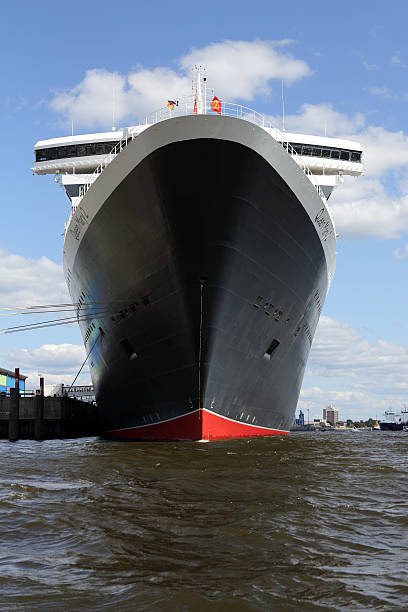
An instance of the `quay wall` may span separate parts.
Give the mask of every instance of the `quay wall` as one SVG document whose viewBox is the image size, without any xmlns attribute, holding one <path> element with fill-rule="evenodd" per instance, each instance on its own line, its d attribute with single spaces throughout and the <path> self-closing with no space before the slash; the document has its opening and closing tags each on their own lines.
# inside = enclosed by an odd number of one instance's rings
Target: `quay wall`
<svg viewBox="0 0 408 612">
<path fill-rule="evenodd" d="M 41 396 L 29 397 L 19 397 L 18 419 L 11 408 L 13 399 L 10 397 L 0 396 L 0 439 L 47 439 L 72 438 L 99 435 L 100 429 L 96 405 L 67 397 L 45 397 Z M 13 430 L 12 438 L 9 434 Z"/>
</svg>

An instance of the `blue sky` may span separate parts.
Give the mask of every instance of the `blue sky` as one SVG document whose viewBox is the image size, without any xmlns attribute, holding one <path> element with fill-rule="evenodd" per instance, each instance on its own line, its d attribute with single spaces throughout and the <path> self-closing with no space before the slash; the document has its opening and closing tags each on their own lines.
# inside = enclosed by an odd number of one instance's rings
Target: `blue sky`
<svg viewBox="0 0 408 612">
<path fill-rule="evenodd" d="M 66 299 L 61 267 L 63 225 L 69 213 L 68 199 L 50 177 L 32 177 L 33 145 L 37 140 L 70 134 L 72 117 L 76 132 L 107 130 L 111 126 L 110 111 L 102 94 L 113 77 L 119 90 L 118 126 L 134 123 L 146 113 L 164 104 L 188 79 L 188 66 L 197 59 L 208 66 L 208 79 L 225 100 L 240 102 L 280 121 L 281 76 L 285 81 L 286 128 L 320 135 L 325 124 L 331 136 L 356 138 L 365 146 L 365 177 L 347 180 L 329 200 L 339 234 L 337 271 L 313 345 L 299 405 L 317 417 L 323 407 L 332 401 L 345 419 L 380 415 L 389 405 L 400 409 L 408 400 L 408 324 L 406 318 L 408 249 L 408 48 L 406 44 L 407 3 L 397 0 L 391 4 L 375 1 L 330 3 L 324 2 L 221 2 L 206 4 L 190 2 L 72 2 L 68 5 L 45 1 L 38 4 L 22 1 L 3 9 L 0 31 L 2 65 L 1 108 L 3 139 L 1 154 L 1 204 L 2 210 L 0 307 L 59 302 Z M 34 385 L 37 372 L 44 374 L 47 382 L 71 382 L 83 359 L 82 341 L 76 325 L 0 336 L 0 363 L 9 369 L 19 365 Z M 3 316 L 5 327 L 11 319 Z"/>
</svg>

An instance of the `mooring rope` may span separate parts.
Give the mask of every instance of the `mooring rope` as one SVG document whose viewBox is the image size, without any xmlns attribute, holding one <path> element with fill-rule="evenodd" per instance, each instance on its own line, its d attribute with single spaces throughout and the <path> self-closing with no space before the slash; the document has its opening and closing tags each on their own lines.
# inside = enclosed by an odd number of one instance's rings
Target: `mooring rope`
<svg viewBox="0 0 408 612">
<path fill-rule="evenodd" d="M 99 328 L 100 333 L 86 356 L 84 361 L 81 366 L 78 372 L 70 386 L 68 390 L 68 392 L 70 391 L 77 379 L 86 363 L 88 358 L 93 350 L 97 343 L 104 334 L 103 329 Z"/>
</svg>

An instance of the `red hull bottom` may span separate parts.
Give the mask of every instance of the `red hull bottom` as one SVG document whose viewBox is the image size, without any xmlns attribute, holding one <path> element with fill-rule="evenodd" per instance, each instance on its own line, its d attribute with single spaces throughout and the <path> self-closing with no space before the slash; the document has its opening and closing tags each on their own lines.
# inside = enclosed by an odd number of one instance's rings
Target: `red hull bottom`
<svg viewBox="0 0 408 612">
<path fill-rule="evenodd" d="M 286 435 L 290 431 L 273 429 L 246 424 L 224 417 L 206 409 L 194 411 L 178 417 L 149 425 L 108 431 L 105 435 L 117 439 L 149 440 L 156 441 L 185 440 L 216 440 L 281 435 Z"/>
</svg>

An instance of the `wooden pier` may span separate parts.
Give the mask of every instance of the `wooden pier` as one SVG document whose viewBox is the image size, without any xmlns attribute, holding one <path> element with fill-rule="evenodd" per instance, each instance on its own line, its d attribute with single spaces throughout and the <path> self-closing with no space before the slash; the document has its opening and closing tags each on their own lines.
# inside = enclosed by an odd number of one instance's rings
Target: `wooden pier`
<svg viewBox="0 0 408 612">
<path fill-rule="evenodd" d="M 96 406 L 93 404 L 64 396 L 60 397 L 45 397 L 41 394 L 29 397 L 20 396 L 19 388 L 10 390 L 10 396 L 0 395 L 0 439 L 8 439 L 13 442 L 22 439 L 32 439 L 36 440 L 74 438 L 99 435 L 100 430 Z"/>
</svg>

